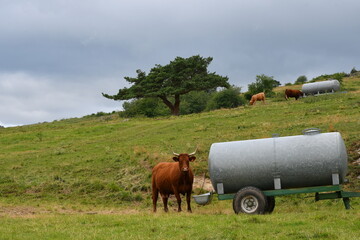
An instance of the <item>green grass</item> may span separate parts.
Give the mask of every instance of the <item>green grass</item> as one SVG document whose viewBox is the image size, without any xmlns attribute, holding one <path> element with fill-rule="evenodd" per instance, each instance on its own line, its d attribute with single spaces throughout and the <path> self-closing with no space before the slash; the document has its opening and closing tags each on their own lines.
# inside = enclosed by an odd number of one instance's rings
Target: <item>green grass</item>
<svg viewBox="0 0 360 240">
<path fill-rule="evenodd" d="M 308 200 L 295 201 L 290 205 L 288 199 L 280 199 L 279 210 L 270 215 L 234 215 L 227 205 L 231 205 L 230 201 L 222 201 L 205 207 L 199 208 L 192 214 L 171 212 L 166 214 L 161 212 L 153 214 L 146 210 L 126 213 L 102 213 L 94 214 L 94 212 L 72 214 L 50 213 L 38 215 L 29 215 L 21 217 L 2 217 L 0 227 L 1 239 L 350 239 L 358 239 L 360 232 L 360 212 L 355 210 L 345 211 L 342 207 L 341 202 L 334 201 L 323 204 L 315 203 Z"/>
<path fill-rule="evenodd" d="M 317 127 L 324 132 L 339 131 L 344 139 L 349 153 L 349 182 L 344 188 L 352 191 L 360 189 L 360 166 L 352 163 L 360 158 L 360 78 L 346 78 L 343 87 L 349 92 L 285 101 L 279 94 L 276 98 L 268 99 L 266 105 L 259 103 L 252 107 L 246 106 L 178 117 L 144 118 L 123 119 L 117 115 L 91 116 L 11 128 L 0 128 L 0 239 L 130 239 L 164 239 L 170 235 L 180 239 L 237 239 L 242 238 L 261 239 L 265 238 L 284 239 L 357 239 L 360 227 L 359 200 L 352 200 L 354 209 L 346 212 L 340 200 L 315 202 L 294 197 L 278 198 L 274 214 L 263 216 L 234 216 L 230 201 L 217 201 L 206 207 L 194 207 L 194 214 L 178 213 L 163 214 L 161 210 L 155 215 L 151 214 L 150 186 L 151 168 L 158 162 L 171 160 L 172 152 L 192 152 L 198 146 L 197 160 L 192 164 L 196 177 L 207 173 L 207 158 L 211 144 L 215 142 L 265 138 L 277 132 L 280 136 L 299 135 L 304 128 Z M 175 201 L 171 200 L 169 206 L 174 207 Z M 279 87 L 278 92 L 284 91 Z"/>
</svg>

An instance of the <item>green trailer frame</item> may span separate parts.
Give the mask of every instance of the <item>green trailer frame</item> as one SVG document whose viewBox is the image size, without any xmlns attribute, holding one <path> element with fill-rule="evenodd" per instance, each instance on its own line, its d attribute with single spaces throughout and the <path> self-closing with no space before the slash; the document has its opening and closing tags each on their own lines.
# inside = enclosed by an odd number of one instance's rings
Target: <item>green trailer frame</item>
<svg viewBox="0 0 360 240">
<path fill-rule="evenodd" d="M 345 209 L 351 209 L 350 202 L 350 197 L 360 197 L 360 192 L 350 192 L 342 190 L 342 185 L 330 185 L 328 186 L 321 186 L 301 188 L 270 190 L 262 191 L 265 196 L 270 197 L 283 196 L 295 194 L 310 193 L 315 193 L 315 201 L 323 200 L 328 199 L 335 199 L 342 198 L 344 203 Z M 236 192 L 231 194 L 218 194 L 218 200 L 231 200 L 235 198 Z"/>
</svg>

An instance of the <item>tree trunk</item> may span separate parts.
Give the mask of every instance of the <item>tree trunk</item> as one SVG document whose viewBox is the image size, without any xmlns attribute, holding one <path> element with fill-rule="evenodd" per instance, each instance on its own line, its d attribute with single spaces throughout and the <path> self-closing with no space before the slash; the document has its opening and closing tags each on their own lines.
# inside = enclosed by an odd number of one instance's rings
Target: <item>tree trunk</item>
<svg viewBox="0 0 360 240">
<path fill-rule="evenodd" d="M 173 104 L 165 97 L 167 96 L 159 96 L 160 100 L 161 98 L 162 100 L 167 107 L 169 107 L 170 110 L 172 115 L 177 116 L 179 115 L 180 109 L 180 95 L 178 94 L 176 94 L 174 98 L 175 98 L 175 103 Z"/>
<path fill-rule="evenodd" d="M 178 116 L 180 115 L 180 95 L 178 94 L 176 95 L 175 96 L 175 101 L 173 115 Z"/>
</svg>

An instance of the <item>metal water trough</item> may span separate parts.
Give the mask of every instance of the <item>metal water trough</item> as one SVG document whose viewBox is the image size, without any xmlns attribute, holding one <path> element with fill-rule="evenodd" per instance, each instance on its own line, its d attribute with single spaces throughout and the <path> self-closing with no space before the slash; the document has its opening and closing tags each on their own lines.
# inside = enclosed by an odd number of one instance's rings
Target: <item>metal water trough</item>
<svg viewBox="0 0 360 240">
<path fill-rule="evenodd" d="M 347 155 L 345 145 L 340 133 L 336 132 L 328 133 L 322 133 L 317 129 L 308 129 L 303 131 L 303 135 L 229 142 L 215 143 L 211 145 L 209 156 L 209 171 L 212 184 L 220 200 L 233 200 L 233 208 L 236 213 L 259 214 L 271 213 L 274 209 L 276 196 L 304 193 L 315 193 L 315 200 L 342 198 L 346 209 L 350 209 L 350 197 L 360 197 L 360 192 L 351 192 L 343 191 L 341 184 L 345 182 L 345 176 L 347 172 Z M 202 203 L 209 203 L 210 193 L 202 196 Z"/>
<path fill-rule="evenodd" d="M 209 192 L 204 194 L 198 195 L 194 195 L 193 197 L 196 203 L 200 205 L 206 205 L 210 203 L 211 203 L 213 195 L 213 192 Z"/>
</svg>

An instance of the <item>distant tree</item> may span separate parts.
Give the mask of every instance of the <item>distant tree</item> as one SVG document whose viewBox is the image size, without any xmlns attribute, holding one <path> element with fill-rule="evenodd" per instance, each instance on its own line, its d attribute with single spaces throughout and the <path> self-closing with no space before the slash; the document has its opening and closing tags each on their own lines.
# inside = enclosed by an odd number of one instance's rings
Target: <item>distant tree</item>
<svg viewBox="0 0 360 240">
<path fill-rule="evenodd" d="M 293 84 L 291 83 L 285 83 L 285 86 L 291 86 Z"/>
<path fill-rule="evenodd" d="M 247 96 L 252 95 L 261 92 L 266 92 L 264 93 L 268 96 L 273 95 L 272 89 L 281 85 L 279 81 L 275 80 L 274 77 L 267 76 L 263 74 L 261 75 L 257 75 L 256 78 L 256 82 L 252 83 L 248 85 L 248 94 L 245 95 Z"/>
<path fill-rule="evenodd" d="M 232 86 L 231 88 L 225 89 L 214 94 L 213 95 L 213 96 L 208 103 L 207 110 L 211 110 L 223 108 L 235 108 L 245 103 L 245 99 L 242 97 L 240 95 L 241 88 L 240 87 Z"/>
<path fill-rule="evenodd" d="M 118 94 L 114 95 L 103 94 L 104 97 L 115 100 L 127 100 L 135 98 L 159 98 L 170 110 L 172 115 L 179 115 L 180 109 L 180 96 L 188 93 L 192 91 L 199 91 L 211 89 L 218 87 L 229 87 L 228 78 L 218 75 L 214 72 L 208 72 L 207 68 L 213 59 L 212 57 L 204 58 L 198 55 L 186 58 L 177 57 L 167 65 L 163 66 L 158 64 L 147 74 L 141 70 L 137 70 L 137 77 L 133 78 L 129 77 L 125 77 L 126 80 L 133 85 L 129 88 L 124 88 L 119 90 Z M 173 98 L 172 102 L 169 98 Z"/>
<path fill-rule="evenodd" d="M 353 67 L 350 73 L 350 74 L 354 74 L 358 72 L 355 68 L 356 67 Z"/>
<path fill-rule="evenodd" d="M 294 84 L 296 85 L 300 84 L 303 84 L 307 82 L 308 80 L 306 76 L 304 75 L 302 75 L 298 77 Z"/>
</svg>

